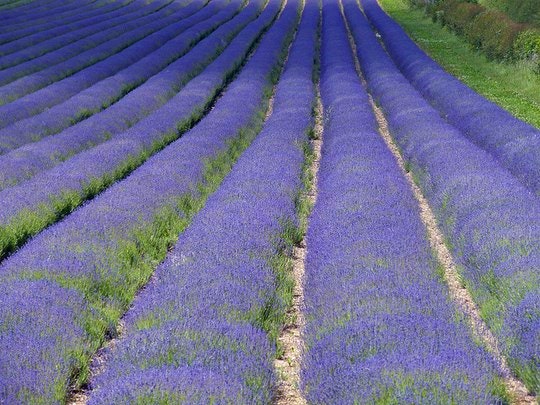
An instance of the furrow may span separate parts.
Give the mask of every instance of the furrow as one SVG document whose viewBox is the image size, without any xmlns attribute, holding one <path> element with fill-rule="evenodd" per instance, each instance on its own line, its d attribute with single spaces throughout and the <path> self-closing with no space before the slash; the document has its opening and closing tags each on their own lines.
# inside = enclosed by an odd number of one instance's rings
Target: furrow
<svg viewBox="0 0 540 405">
<path fill-rule="evenodd" d="M 258 40 L 274 19 L 277 11 L 276 4 L 270 3 L 260 17 L 246 26 L 216 60 L 190 82 L 174 97 L 162 107 L 118 137 L 77 155 L 55 168 L 45 172 L 18 186 L 4 190 L 1 194 L 2 204 L 6 208 L 0 214 L 0 246 L 4 256 L 14 250 L 30 237 L 69 213 L 84 201 L 92 198 L 116 181 L 126 176 L 152 155 L 181 136 L 198 122 L 207 112 L 221 92 L 241 68 L 246 57 L 257 44 Z M 250 4 L 232 24 L 246 23 L 253 19 L 259 12 L 262 2 L 254 2 Z M 218 29 L 218 42 L 222 39 Z"/>
<path fill-rule="evenodd" d="M 348 18 L 352 19 L 351 29 L 357 41 L 363 45 L 356 49 L 363 73 L 375 101 L 383 110 L 393 139 L 405 161 L 405 168 L 410 172 L 430 207 L 445 243 L 456 267 L 451 266 L 452 262 L 447 260 L 449 285 L 461 280 L 460 285 L 467 287 L 461 298 L 477 332 L 495 354 L 501 374 L 506 378 L 506 386 L 519 402 L 535 401 L 531 394 L 537 393 L 539 381 L 535 358 L 538 354 L 538 347 L 533 342 L 538 333 L 538 319 L 532 308 L 538 293 L 538 274 L 527 263 L 534 263 L 540 251 L 533 247 L 539 244 L 539 205 L 535 197 L 491 156 L 464 138 L 458 130 L 444 121 L 403 76 L 380 45 L 368 22 L 354 0 L 345 1 Z M 512 373 L 508 373 L 507 365 L 511 367 Z M 527 386 L 530 394 L 519 381 Z"/>
<path fill-rule="evenodd" d="M 61 222 L 41 234 L 4 262 L 0 269 L 0 276 L 5 293 L 1 297 L 0 323 L 4 326 L 0 334 L 1 362 L 10 366 L 2 369 L 0 393 L 6 401 L 43 402 L 64 401 L 69 387 L 81 386 L 88 378 L 90 357 L 103 343 L 107 334 L 113 335 L 120 316 L 129 306 L 137 290 L 147 282 L 150 275 L 165 255 L 168 247 L 173 242 L 221 181 L 239 155 L 259 131 L 264 115 L 270 81 L 277 79 L 281 60 L 291 38 L 298 18 L 296 7 L 291 3 L 288 13 L 284 13 L 263 38 L 258 49 L 213 111 L 180 139 L 152 158 L 130 176 L 112 187 Z M 272 1 L 267 8 L 277 14 L 281 5 Z M 62 330 L 48 328 L 50 324 L 62 319 Z"/>
<path fill-rule="evenodd" d="M 204 1 L 196 1 L 185 9 L 186 18 L 147 37 L 117 54 L 68 78 L 62 80 L 0 108 L 0 118 L 4 119 L 4 125 L 11 124 L 0 130 L 0 154 L 5 154 L 10 151 L 29 143 L 34 143 L 74 126 L 83 127 L 89 123 L 76 125 L 91 118 L 96 114 L 105 110 L 135 91 L 149 81 L 155 81 L 169 71 L 178 70 L 179 60 L 225 22 L 233 17 L 242 7 L 242 1 L 218 0 L 200 10 L 204 5 Z M 173 81 L 166 92 L 159 94 L 148 92 L 142 93 L 148 104 L 157 105 L 163 104 L 180 85 Z M 137 112 L 141 115 L 141 106 L 121 114 L 124 125 L 113 126 L 108 121 L 109 129 L 119 132 L 129 124 L 136 122 Z M 142 111 L 147 115 L 154 109 L 150 106 Z M 216 45 L 215 57 L 219 52 L 220 46 Z M 204 67 L 204 61 L 200 61 L 200 68 Z M 186 67 L 182 71 L 190 71 Z"/>
<path fill-rule="evenodd" d="M 477 345 L 471 332 L 450 299 L 444 282 L 439 276 L 414 197 L 393 156 L 381 137 L 367 95 L 357 74 L 342 11 L 338 2 L 324 0 L 323 7 L 321 70 L 321 93 L 324 110 L 324 138 L 318 184 L 318 197 L 309 221 L 305 285 L 305 351 L 302 364 L 302 388 L 308 403 L 427 403 L 431 404 L 496 402 L 502 400 L 498 376 L 488 353 Z"/>
<path fill-rule="evenodd" d="M 191 403 L 205 403 L 211 395 L 217 402 L 268 403 L 271 398 L 274 378 L 272 368 L 273 347 L 289 296 L 290 281 L 282 271 L 289 270 L 290 258 L 275 254 L 293 247 L 285 230 L 295 215 L 294 193 L 301 185 L 303 151 L 300 146 L 307 138 L 313 94 L 309 48 L 313 49 L 318 12 L 312 8 L 305 12 L 283 74 L 276 89 L 274 108 L 261 132 L 243 154 L 219 188 L 208 200 L 205 206 L 195 217 L 165 262 L 158 268 L 154 282 L 143 291 L 126 317 L 127 335 L 112 352 L 110 365 L 98 384 L 92 404 L 139 400 L 146 397 L 150 401 L 180 397 Z M 289 18 L 299 2 L 291 2 L 281 18 Z M 133 356 L 143 345 L 147 348 L 141 356 Z M 189 360 L 184 354 L 187 347 L 194 356 Z M 162 353 L 175 353 L 164 360 Z M 222 342 L 214 351 L 211 345 L 217 342 Z M 247 243 L 249 248 L 241 248 Z M 235 316 L 227 316 L 231 311 Z"/>
<path fill-rule="evenodd" d="M 301 356 L 304 349 L 302 335 L 305 322 L 303 311 L 304 301 L 304 288 L 305 260 L 307 249 L 306 233 L 309 214 L 316 200 L 317 174 L 319 165 L 322 140 L 322 106 L 320 102 L 320 93 L 317 82 L 314 86 L 315 96 L 312 109 L 313 121 L 309 134 L 309 140 L 305 147 L 305 161 L 303 169 L 303 188 L 296 201 L 296 207 L 301 235 L 301 239 L 294 244 L 291 254 L 292 263 L 291 276 L 293 283 L 292 297 L 290 305 L 286 312 L 285 321 L 277 340 L 278 348 L 278 354 L 274 362 L 274 367 L 278 380 L 273 400 L 274 404 L 282 405 L 287 404 L 297 404 L 302 405 L 307 403 L 300 387 Z M 313 81 L 318 82 L 320 27 L 320 11 L 316 42 L 310 45 L 313 52 Z M 319 2 L 312 1 L 304 6 L 309 9 L 304 12 L 312 12 L 309 8 L 316 7 L 321 8 Z"/>
<path fill-rule="evenodd" d="M 152 6 L 156 11 L 133 21 L 131 21 L 93 35 L 103 38 L 105 42 L 101 41 L 96 47 L 84 50 L 79 47 L 80 43 L 74 43 L 58 50 L 5 69 L 0 70 L 0 106 L 4 106 L 27 95 L 74 74 L 84 69 L 108 58 L 158 30 L 175 22 L 178 18 L 182 18 L 184 5 L 180 1 L 170 0 L 156 0 L 156 4 Z M 85 40 L 91 41 L 96 39 L 91 36 Z"/>
</svg>

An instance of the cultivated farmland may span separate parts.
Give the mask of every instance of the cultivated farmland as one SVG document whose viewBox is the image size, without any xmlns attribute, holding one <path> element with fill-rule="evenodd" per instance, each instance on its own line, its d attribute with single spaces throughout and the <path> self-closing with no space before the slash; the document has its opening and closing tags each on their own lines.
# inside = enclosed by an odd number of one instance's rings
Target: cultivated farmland
<svg viewBox="0 0 540 405">
<path fill-rule="evenodd" d="M 0 0 L 0 404 L 536 404 L 540 390 L 540 131 L 475 92 L 439 66 L 372 0 Z"/>
</svg>

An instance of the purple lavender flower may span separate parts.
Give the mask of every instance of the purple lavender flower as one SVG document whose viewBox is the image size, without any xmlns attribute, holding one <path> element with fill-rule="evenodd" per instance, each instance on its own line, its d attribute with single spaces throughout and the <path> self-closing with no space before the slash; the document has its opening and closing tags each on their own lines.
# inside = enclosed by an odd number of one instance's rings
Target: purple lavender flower
<svg viewBox="0 0 540 405">
<path fill-rule="evenodd" d="M 129 399 L 128 389 L 136 378 L 144 377 L 145 385 L 136 395 L 158 391 L 160 396 L 176 398 L 184 393 L 185 385 L 173 386 L 168 383 L 167 373 L 174 370 L 197 376 L 203 371 L 220 379 L 228 378 L 236 388 L 221 401 L 231 403 L 242 392 L 245 403 L 269 403 L 272 397 L 275 380 L 272 363 L 276 349 L 260 323 L 261 312 L 270 309 L 284 311 L 284 305 L 276 291 L 277 281 L 270 260 L 278 248 L 276 243 L 285 221 L 296 221 L 294 198 L 301 186 L 303 152 L 299 145 L 307 140 L 307 131 L 310 127 L 313 96 L 312 72 L 319 12 L 315 3 L 308 2 L 283 75 L 277 87 L 273 112 L 262 131 L 240 158 L 230 173 L 183 234 L 168 258 L 156 271 L 155 280 L 140 295 L 126 316 L 127 334 L 109 354 L 111 358 L 106 371 L 96 382 L 96 394 L 90 402 L 94 404 L 107 403 L 110 392 L 122 401 Z M 296 14 L 295 3 L 288 3 L 281 18 L 272 28 L 279 32 L 287 31 Z M 199 384 L 191 389 L 196 398 L 193 403 L 205 403 L 207 384 Z"/>
<path fill-rule="evenodd" d="M 18 362 L 12 364 L 9 372 L 20 378 L 7 380 L 2 373 L 0 380 L 11 381 L 2 391 L 3 398 L 18 398 L 30 390 L 38 400 L 46 402 L 63 401 L 70 374 L 79 366 L 86 364 L 88 357 L 101 341 L 105 330 L 129 304 L 122 296 L 128 289 L 135 290 L 142 281 L 123 272 L 124 258 L 118 254 L 118 247 L 135 240 L 137 234 L 150 226 L 153 219 L 165 208 L 175 209 L 179 198 L 192 193 L 197 184 L 203 181 L 205 162 L 226 149 L 230 140 L 234 139 L 242 128 L 248 127 L 260 112 L 264 90 L 268 83 L 270 73 L 277 64 L 290 34 L 297 22 L 297 3 L 290 2 L 278 20 L 263 38 L 260 44 L 242 71 L 213 109 L 199 124 L 180 139 L 153 157 L 126 179 L 116 184 L 62 221 L 43 232 L 2 264 L 0 271 L 4 293 L 13 296 L 21 295 L 22 283 L 29 279 L 43 279 L 60 287 L 58 293 L 48 295 L 60 307 L 67 308 L 68 294 L 72 291 L 83 298 L 82 303 L 93 310 L 75 310 L 72 318 L 68 317 L 61 332 L 66 335 L 66 339 L 44 339 L 50 324 L 38 323 L 33 327 L 26 325 L 23 317 L 20 329 L 22 336 L 10 344 L 10 351 L 0 351 L 0 364 L 4 364 L 18 352 Z M 51 304 L 32 307 L 35 319 L 46 319 L 58 306 Z M 251 381 L 257 386 L 267 386 L 270 362 L 262 358 L 255 361 L 264 361 L 267 366 L 266 370 L 257 369 L 257 376 L 263 379 Z M 55 381 L 55 390 L 41 390 L 35 379 L 42 381 Z M 32 342 L 40 351 L 24 351 L 18 342 Z M 268 9 L 275 15 L 279 9 L 278 2 L 271 2 Z M 256 345 L 267 357 L 273 353 L 267 346 Z M 31 379 L 26 377 L 34 369 L 29 367 L 39 363 L 40 367 Z M 256 330 L 251 325 L 237 326 L 237 330 Z M 261 277 L 261 282 L 272 286 L 272 279 Z M 10 313 L 4 309 L 0 302 L 0 314 Z M 39 353 L 56 353 L 45 358 Z M 256 395 L 267 396 L 268 389 Z M 265 336 L 258 330 L 253 335 Z"/>
<path fill-rule="evenodd" d="M 323 5 L 321 92 L 325 115 L 325 126 L 317 199 L 310 221 L 307 238 L 308 252 L 306 265 L 305 300 L 306 327 L 304 335 L 306 347 L 302 369 L 302 386 L 309 404 L 341 403 L 492 403 L 498 399 L 490 392 L 490 385 L 496 376 L 489 354 L 475 343 L 466 323 L 451 303 L 445 284 L 437 273 L 416 202 L 405 179 L 380 135 L 365 91 L 357 75 L 338 2 L 326 0 Z"/>
<path fill-rule="evenodd" d="M 219 48 L 224 46 L 224 41 L 232 37 L 248 22 L 259 13 L 261 2 L 257 1 L 239 18 L 226 22 L 236 14 L 241 5 L 241 1 L 235 1 L 209 19 L 189 29 L 181 39 L 182 51 L 186 52 L 191 44 L 209 30 L 216 27 L 219 23 L 224 23 L 220 28 L 194 47 L 192 51 L 172 63 L 145 83 L 105 110 L 75 125 L 69 127 L 55 136 L 28 144 L 0 157 L 1 189 L 14 184 L 39 172 L 55 166 L 75 154 L 103 142 L 120 133 L 162 105 L 184 86 L 194 74 L 215 57 Z M 19 142 L 30 142 L 28 135 Z M 20 141 L 14 140 L 15 144 Z"/>
<path fill-rule="evenodd" d="M 124 2 L 116 1 L 105 5 L 97 9 L 91 9 L 87 11 L 82 6 L 77 14 L 65 18 L 62 25 L 52 22 L 41 24 L 32 21 L 32 25 L 26 28 L 22 27 L 14 27 L 10 32 L 0 33 L 0 55 L 6 55 L 15 52 L 23 47 L 36 44 L 65 33 L 98 23 L 104 19 L 113 18 L 140 7 L 140 1 Z"/>
<path fill-rule="evenodd" d="M 7 48 L 7 52 L 1 52 L 2 56 L 0 63 L 0 67 L 3 69 L 22 63 L 76 42 L 84 40 L 78 44 L 86 44 L 80 48 L 84 50 L 96 46 L 99 42 L 99 38 L 103 38 L 103 36 L 93 37 L 95 41 L 88 41 L 85 39 L 97 33 L 128 22 L 157 11 L 161 7 L 142 7 L 139 3 L 139 7 L 131 7 L 125 10 L 122 14 L 111 19 L 107 19 L 106 15 L 102 15 L 100 21 L 90 26 L 74 28 L 70 31 L 34 45 L 21 46 L 21 41 L 11 42 L 9 47 L 1 47 Z"/>
<path fill-rule="evenodd" d="M 196 43 L 238 9 L 238 5 L 231 4 L 226 12 L 216 13 L 226 5 L 228 1 L 215 1 L 211 5 L 196 13 L 162 29 L 137 42 L 121 52 L 70 77 L 57 82 L 0 108 L 0 116 L 8 126 L 0 130 L 0 153 L 4 153 L 28 142 L 35 142 L 44 137 L 57 133 L 73 124 L 78 120 L 107 107 L 129 89 L 136 87 L 161 71 L 184 54 Z M 182 10 L 186 15 L 202 7 L 203 1 L 197 1 Z M 61 102 L 78 89 L 82 91 Z"/>
<path fill-rule="evenodd" d="M 538 294 L 540 283 L 538 268 L 540 261 L 540 200 L 501 165 L 499 161 L 464 137 L 461 132 L 441 118 L 439 112 L 432 107 L 400 72 L 378 42 L 368 22 L 355 3 L 347 1 L 345 8 L 358 46 L 357 50 L 363 72 L 374 97 L 384 110 L 391 131 L 436 216 L 464 279 L 480 310 L 480 314 L 501 343 L 501 348 L 517 376 L 535 393 L 539 390 L 539 345 L 540 331 L 537 313 L 518 310 L 526 307 L 523 302 Z"/>
<path fill-rule="evenodd" d="M 262 31 L 271 24 L 278 10 L 278 4 L 272 1 L 259 18 L 247 25 L 221 54 L 221 55 L 165 105 L 118 137 L 77 155 L 55 168 L 44 172 L 18 186 L 6 189 L 1 194 L 0 198 L 3 208 L 0 212 L 1 229 L 18 238 L 17 243 L 21 243 L 25 230 L 12 222 L 17 218 L 27 217 L 30 211 L 40 218 L 42 228 L 58 215 L 55 211 L 56 201 L 66 195 L 75 193 L 80 199 L 85 197 L 86 189 L 93 180 L 110 178 L 135 156 L 140 156 L 151 151 L 155 144 L 169 142 L 179 136 L 178 129 L 191 120 L 200 116 L 217 91 L 225 85 L 226 79 L 239 66 Z M 253 3 L 229 23 L 243 26 L 257 14 L 262 2 Z M 1 250 L 5 252 L 7 239 L 3 237 Z M 220 33 L 224 31 L 219 29 L 214 40 L 221 41 Z M 195 48 L 189 53 L 197 59 L 197 52 Z"/>
<path fill-rule="evenodd" d="M 509 112 L 478 94 L 456 78 L 449 74 L 421 50 L 405 33 L 398 24 L 383 12 L 376 0 L 361 0 L 365 11 L 371 22 L 381 34 L 387 50 L 401 71 L 422 95 L 444 116 L 447 121 L 461 131 L 463 135 L 494 156 L 500 164 L 515 176 L 528 188 L 540 196 L 540 130 L 512 116 Z"/>
<path fill-rule="evenodd" d="M 163 3 L 171 0 L 158 0 L 152 3 L 159 11 L 109 29 L 57 50 L 16 65 L 9 67 L 14 54 L 2 58 L 4 69 L 0 71 L 0 105 L 6 104 L 73 74 L 106 58 L 117 53 L 128 46 L 183 17 L 182 4 L 177 2 L 173 2 L 163 8 Z M 100 44 L 85 51 L 81 43 L 95 41 Z M 103 39 L 91 38 L 97 36 Z"/>
</svg>

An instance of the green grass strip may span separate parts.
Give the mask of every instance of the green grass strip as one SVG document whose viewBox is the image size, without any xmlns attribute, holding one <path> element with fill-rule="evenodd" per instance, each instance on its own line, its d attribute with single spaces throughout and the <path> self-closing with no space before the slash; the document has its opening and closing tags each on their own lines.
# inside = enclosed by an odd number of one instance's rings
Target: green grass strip
<svg viewBox="0 0 540 405">
<path fill-rule="evenodd" d="M 518 62 L 514 64 L 491 61 L 481 54 L 475 51 L 462 39 L 428 18 L 421 9 L 409 8 L 407 0 L 379 0 L 386 12 L 397 21 L 416 43 L 436 61 L 450 73 L 454 75 L 476 91 L 506 109 L 518 118 L 540 128 L 540 75 L 535 74 L 528 62 Z"/>
</svg>

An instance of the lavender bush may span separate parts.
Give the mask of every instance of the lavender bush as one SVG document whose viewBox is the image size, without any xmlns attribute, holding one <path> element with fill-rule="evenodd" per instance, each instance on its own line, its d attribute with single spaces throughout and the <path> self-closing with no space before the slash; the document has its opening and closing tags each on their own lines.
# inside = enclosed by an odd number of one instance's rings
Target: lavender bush
<svg viewBox="0 0 540 405">
<path fill-rule="evenodd" d="M 136 290 L 146 282 L 156 263 L 166 253 L 167 243 L 175 239 L 178 227 L 189 219 L 182 214 L 192 202 L 198 201 L 194 190 L 205 190 L 205 178 L 214 188 L 232 163 L 231 157 L 239 153 L 241 144 L 230 141 L 255 135 L 256 123 L 261 121 L 265 113 L 261 109 L 270 74 L 279 64 L 297 21 L 297 9 L 291 2 L 278 21 L 268 32 L 243 70 L 205 119 L 178 141 L 156 155 L 126 179 L 118 183 L 58 224 L 49 228 L 4 262 L 0 269 L 4 294 L 19 295 L 27 280 L 48 280 L 60 291 L 48 295 L 55 304 L 35 306 L 32 317 L 24 316 L 22 309 L 10 308 L 9 313 L 21 320 L 16 327 L 23 332 L 10 341 L 10 351 L 0 351 L 0 364 L 18 377 L 16 385 L 4 387 L 0 390 L 6 399 L 31 394 L 45 402 L 61 402 L 66 391 L 59 389 L 52 393 L 47 387 L 54 381 L 61 387 L 66 387 L 71 375 L 79 369 L 82 377 L 90 354 L 102 341 L 106 329 L 112 330 L 121 313 L 128 307 Z M 88 310 L 78 310 L 63 324 L 62 335 L 49 340 L 45 339 L 49 325 L 31 327 L 25 324 L 26 319 L 43 319 L 54 316 L 47 311 L 57 308 L 71 308 L 81 302 L 69 295 L 74 290 Z M 12 324 L 9 319 L 0 329 L 0 337 L 10 334 Z M 28 379 L 24 378 L 30 370 L 38 370 L 39 378 Z M 35 350 L 24 352 L 25 342 L 34 342 Z M 2 375 L 0 385 L 8 380 Z M 274 1 L 269 7 L 280 7 Z M 13 353 L 19 353 L 15 362 Z M 4 308 L 0 308 L 0 313 L 5 314 Z"/>
<path fill-rule="evenodd" d="M 158 30 L 176 21 L 184 15 L 182 11 L 183 5 L 179 2 L 174 1 L 158 11 L 134 21 L 129 22 L 94 35 L 106 37 L 106 41 L 93 48 L 85 50 L 79 49 L 77 42 L 65 47 L 0 71 L 0 105 L 4 105 L 32 92 L 40 89 L 54 82 L 62 79 L 117 53 L 132 44 Z M 86 40 L 93 40 L 92 36 Z M 9 55 L 1 60 L 8 59 Z"/>
<path fill-rule="evenodd" d="M 540 203 L 535 195 L 527 189 L 489 154 L 465 139 L 459 131 L 441 118 L 438 111 L 431 107 L 403 76 L 377 41 L 367 21 L 356 5 L 351 3 L 346 6 L 355 38 L 359 44 L 358 53 L 363 71 L 373 95 L 385 112 L 391 131 L 423 192 L 432 207 L 466 284 L 479 307 L 481 315 L 501 343 L 501 348 L 513 370 L 532 392 L 538 392 L 540 384 L 539 362 L 540 356 L 540 317 L 534 306 L 538 300 L 540 281 L 537 269 L 540 262 Z"/>
<path fill-rule="evenodd" d="M 70 0 L 64 1 L 56 0 L 47 4 L 39 3 L 30 5 L 28 4 L 22 7 L 23 10 L 10 10 L 2 12 L 1 20 L 8 20 L 12 23 L 28 23 L 28 19 L 35 19 L 36 21 L 41 18 L 46 19 L 54 19 L 56 15 L 65 16 L 73 13 L 77 7 L 77 3 Z M 80 5 L 84 9 L 88 7 L 95 8 L 103 6 L 105 2 L 103 1 L 87 0 L 81 0 Z"/>
<path fill-rule="evenodd" d="M 67 18 L 62 21 L 62 25 L 53 22 L 42 24 L 33 24 L 26 28 L 12 29 L 10 31 L 0 35 L 0 46 L 0 53 L 3 55 L 17 51 L 20 47 L 25 46 L 33 45 L 61 34 L 99 22 L 103 18 L 112 18 L 123 14 L 140 6 L 138 1 L 116 1 L 110 3 L 91 12 L 86 12 L 82 6 L 78 13 L 70 18 Z"/>
<path fill-rule="evenodd" d="M 238 2 L 234 2 L 221 13 L 217 13 L 230 2 L 226 0 L 218 0 L 196 13 L 137 42 L 123 51 L 72 76 L 55 83 L 0 108 L 0 117 L 7 126 L 0 131 L 0 153 L 56 133 L 106 108 L 184 55 L 199 41 L 238 11 L 239 7 Z M 188 14 L 201 7 L 204 2 L 196 1 L 183 10 Z"/>
<path fill-rule="evenodd" d="M 70 5 L 66 5 L 64 1 L 58 1 L 51 5 L 45 5 L 41 7 L 32 7 L 32 9 L 25 13 L 18 10 L 13 10 L 2 13 L 1 18 L 5 24 L 4 30 L 9 30 L 21 25 L 38 24 L 52 20 L 57 20 L 77 14 L 79 6 L 81 7 L 83 12 L 88 8 L 93 9 L 104 6 L 103 5 L 107 2 L 103 1 L 83 0 L 79 2 L 74 2 Z"/>
<path fill-rule="evenodd" d="M 463 135 L 490 153 L 528 188 L 540 196 L 540 130 L 514 117 L 507 111 L 478 94 L 456 78 L 446 72 L 420 49 L 416 45 L 393 20 L 382 11 L 375 0 L 361 0 L 366 13 L 384 40 L 386 48 L 399 68 L 415 87 L 440 113 L 447 121 L 460 130 Z"/>
<path fill-rule="evenodd" d="M 251 47 L 264 29 L 273 22 L 280 5 L 272 1 L 259 18 L 248 25 L 231 43 L 219 57 L 165 105 L 118 137 L 77 155 L 57 167 L 15 187 L 7 189 L 1 193 L 2 206 L 6 208 L 0 211 L 0 257 L 12 250 L 26 239 L 80 204 L 84 199 L 92 197 L 116 180 L 122 178 L 160 148 L 171 142 L 178 137 L 197 121 L 247 55 Z M 241 24 L 249 20 L 263 3 L 255 1 L 237 17 L 236 23 Z"/>
<path fill-rule="evenodd" d="M 216 1 L 211 5 L 199 11 L 204 2 L 196 0 L 181 11 L 183 19 L 151 34 L 123 50 L 68 77 L 52 83 L 39 90 L 25 96 L 6 105 L 0 106 L 0 117 L 3 121 L 0 126 L 4 127 L 24 119 L 29 118 L 76 96 L 81 100 L 83 90 L 91 93 L 93 85 L 105 80 L 113 81 L 112 76 L 120 75 L 133 64 L 138 63 L 137 67 L 141 69 L 141 58 L 144 59 L 147 71 L 150 75 L 155 74 L 184 54 L 188 48 L 199 40 L 202 33 L 196 30 L 197 26 L 207 27 L 208 21 L 214 14 L 228 3 L 226 0 Z M 114 94 L 118 98 L 144 81 L 144 76 L 137 81 L 131 83 L 128 76 L 126 85 L 121 87 L 120 95 L 112 89 L 112 99 L 102 101 L 101 106 L 98 98 L 89 102 L 88 98 L 98 97 L 102 94 L 89 94 L 84 100 L 72 124 L 85 117 L 87 104 L 94 102 L 91 106 L 105 108 L 115 101 Z M 147 58 L 149 53 L 156 52 L 161 53 L 161 47 L 170 52 L 168 59 L 156 58 L 156 67 L 149 63 Z M 57 126 L 53 126 L 49 134 L 54 134 Z M 176 45 L 175 50 L 170 49 L 171 45 Z M 191 35 L 185 31 L 191 28 Z M 35 137 L 40 138 L 39 130 Z"/>
<path fill-rule="evenodd" d="M 90 25 L 86 24 L 80 24 L 63 33 L 56 30 L 56 35 L 51 39 L 36 44 L 28 43 L 28 40 L 35 39 L 27 36 L 21 40 L 12 42 L 6 45 L 0 47 L 0 56 L 3 56 L 0 65 L 3 68 L 15 65 L 42 55 L 99 32 L 130 21 L 131 20 L 155 12 L 157 7 L 144 7 L 144 3 L 140 2 L 135 2 L 129 7 L 121 9 L 122 13 L 115 13 L 111 18 L 107 14 L 103 14 L 97 19 L 95 18 L 88 22 L 94 22 Z M 87 43 L 87 49 L 98 44 L 93 41 Z M 46 34 L 49 32 L 46 31 L 39 34 Z"/>
<path fill-rule="evenodd" d="M 275 381 L 272 361 L 275 354 L 275 339 L 291 294 L 291 280 L 277 269 L 273 259 L 286 242 L 283 238 L 285 224 L 296 222 L 295 196 L 302 185 L 301 179 L 304 156 L 301 146 L 306 141 L 311 122 L 313 94 L 312 72 L 319 12 L 315 2 L 308 2 L 282 78 L 277 87 L 273 112 L 260 134 L 240 158 L 232 170 L 180 238 L 174 250 L 156 272 L 155 280 L 142 293 L 126 316 L 127 328 L 126 336 L 112 352 L 106 371 L 98 380 L 90 404 L 125 403 L 166 398 L 179 398 L 178 403 L 206 404 L 213 398 L 219 403 L 271 403 Z M 172 383 L 171 375 L 181 375 L 194 384 Z M 293 18 L 293 2 L 285 10 L 282 18 Z M 210 376 L 208 381 L 199 380 L 200 374 Z M 226 378 L 230 385 L 222 383 Z"/>
<path fill-rule="evenodd" d="M 31 177 L 39 172 L 55 166 L 77 153 L 108 140 L 125 130 L 163 104 L 182 88 L 188 81 L 205 67 L 237 32 L 258 14 L 263 1 L 257 0 L 240 17 L 222 25 L 205 40 L 201 42 L 183 57 L 177 60 L 145 83 L 102 112 L 66 129 L 59 134 L 24 146 L 0 157 L 0 189 Z M 229 6 L 205 22 L 187 31 L 184 40 L 184 52 L 194 38 L 200 37 L 204 32 L 233 17 L 238 11 L 242 0 L 234 0 Z"/>
<path fill-rule="evenodd" d="M 325 124 L 317 200 L 310 219 L 307 238 L 308 250 L 306 266 L 305 297 L 306 326 L 304 335 L 306 347 L 302 369 L 302 386 L 309 404 L 394 403 L 439 404 L 459 403 L 475 404 L 496 403 L 499 399 L 493 389 L 500 387 L 490 355 L 475 343 L 467 323 L 450 301 L 446 286 L 437 270 L 414 197 L 394 158 L 381 137 L 365 91 L 357 75 L 338 2 L 325 0 L 323 6 L 321 89 Z"/>
</svg>

